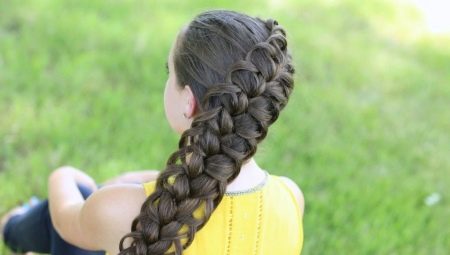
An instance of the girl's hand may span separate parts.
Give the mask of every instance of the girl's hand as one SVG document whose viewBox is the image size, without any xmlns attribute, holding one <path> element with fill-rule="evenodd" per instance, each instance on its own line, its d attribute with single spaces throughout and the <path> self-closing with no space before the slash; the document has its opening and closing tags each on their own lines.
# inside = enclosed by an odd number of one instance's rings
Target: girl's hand
<svg viewBox="0 0 450 255">
<path fill-rule="evenodd" d="M 53 179 L 54 178 L 58 178 L 59 176 L 64 177 L 71 176 L 75 181 L 78 184 L 84 185 L 88 187 L 93 191 L 97 190 L 97 186 L 93 178 L 88 175 L 82 171 L 74 167 L 70 166 L 64 166 L 57 169 L 53 172 L 49 178 Z"/>
</svg>

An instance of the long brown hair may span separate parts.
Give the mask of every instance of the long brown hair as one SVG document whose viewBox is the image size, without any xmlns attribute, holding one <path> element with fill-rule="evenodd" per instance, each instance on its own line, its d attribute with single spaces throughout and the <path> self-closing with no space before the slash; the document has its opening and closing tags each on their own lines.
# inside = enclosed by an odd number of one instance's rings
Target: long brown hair
<svg viewBox="0 0 450 255">
<path fill-rule="evenodd" d="M 222 10 L 211 10 L 197 15 L 180 34 L 173 56 L 175 72 L 179 86 L 190 85 L 196 99 L 199 112 L 194 118 L 190 128 L 183 132 L 179 141 L 178 150 L 171 154 L 164 169 L 157 178 L 154 192 L 148 197 L 142 206 L 140 214 L 133 221 L 130 233 L 124 236 L 120 243 L 120 254 L 156 255 L 171 254 L 180 255 L 192 242 L 196 233 L 204 226 L 223 198 L 227 185 L 239 174 L 242 164 L 256 153 L 257 146 L 266 136 L 270 125 L 277 120 L 280 112 L 287 103 L 294 85 L 293 78 L 294 70 L 288 50 L 285 30 L 273 19 L 263 20 L 232 11 Z M 201 208 L 202 217 L 195 217 L 194 211 Z M 131 245 L 124 248 L 124 240 L 131 238 Z M 172 247 L 176 248 L 174 252 L 167 252 Z"/>
</svg>

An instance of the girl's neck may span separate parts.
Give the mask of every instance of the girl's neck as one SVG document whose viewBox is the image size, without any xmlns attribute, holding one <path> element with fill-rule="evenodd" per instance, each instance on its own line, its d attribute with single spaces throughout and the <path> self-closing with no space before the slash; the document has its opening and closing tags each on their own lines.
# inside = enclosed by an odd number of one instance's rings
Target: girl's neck
<svg viewBox="0 0 450 255">
<path fill-rule="evenodd" d="M 239 174 L 232 182 L 227 185 L 226 192 L 232 192 L 246 190 L 255 187 L 263 181 L 265 177 L 264 171 L 259 167 L 253 157 L 243 163 Z"/>
</svg>

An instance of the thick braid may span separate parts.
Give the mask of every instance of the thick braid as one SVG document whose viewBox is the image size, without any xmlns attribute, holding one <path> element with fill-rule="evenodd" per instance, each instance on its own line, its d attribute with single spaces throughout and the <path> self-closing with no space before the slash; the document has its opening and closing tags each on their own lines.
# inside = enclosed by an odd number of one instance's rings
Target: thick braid
<svg viewBox="0 0 450 255">
<path fill-rule="evenodd" d="M 179 142 L 179 149 L 170 156 L 165 170 L 157 178 L 155 191 L 150 195 L 142 206 L 141 211 L 132 224 L 132 232 L 123 237 L 120 244 L 120 254 L 137 254 L 141 255 L 156 254 L 181 254 L 192 242 L 196 233 L 205 225 L 225 194 L 227 184 L 236 178 L 244 161 L 252 157 L 256 152 L 257 144 L 266 137 L 269 126 L 275 121 L 286 104 L 293 87 L 293 77 L 294 69 L 291 64 L 284 31 L 275 20 L 262 21 L 258 17 L 257 20 L 264 23 L 269 32 L 269 36 L 265 41 L 258 43 L 246 54 L 245 58 L 231 65 L 225 77 L 225 82 L 208 87 L 201 102 L 202 112 L 195 117 L 190 128 L 183 133 Z M 131 238 L 131 245 L 125 248 L 124 241 Z M 199 216 L 194 213 L 198 208 L 202 208 Z M 174 252 L 168 251 L 173 244 Z"/>
</svg>

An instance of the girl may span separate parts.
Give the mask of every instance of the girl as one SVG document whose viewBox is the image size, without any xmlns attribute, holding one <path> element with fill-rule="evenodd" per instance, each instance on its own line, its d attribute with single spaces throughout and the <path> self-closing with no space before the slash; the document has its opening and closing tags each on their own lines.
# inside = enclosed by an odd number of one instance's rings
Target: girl
<svg viewBox="0 0 450 255">
<path fill-rule="evenodd" d="M 284 30 L 274 19 L 263 20 L 232 11 L 215 10 L 201 13 L 179 32 L 170 50 L 167 66 L 169 75 L 164 92 L 165 113 L 172 129 L 180 134 L 179 149 L 170 156 L 163 171 L 145 172 L 126 177 L 130 182 L 143 181 L 143 184 L 123 183 L 121 178 L 98 189 L 93 179 L 78 169 L 67 166 L 55 170 L 49 178 L 49 200 L 40 203 L 24 213 L 9 214 L 4 220 L 4 237 L 6 245 L 17 251 L 33 251 L 57 254 L 111 254 L 172 254 L 199 255 L 224 254 L 231 255 L 268 254 L 299 255 L 303 242 L 303 195 L 295 183 L 288 178 L 269 174 L 253 160 L 258 144 L 266 137 L 269 126 L 277 120 L 280 112 L 285 106 L 293 88 L 293 68 Z"/>
</svg>

